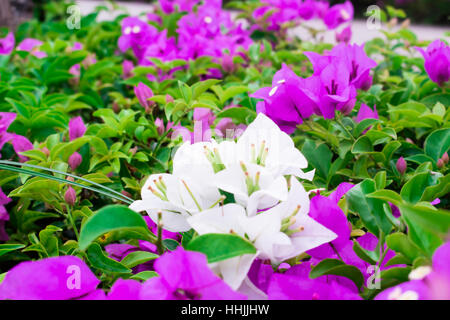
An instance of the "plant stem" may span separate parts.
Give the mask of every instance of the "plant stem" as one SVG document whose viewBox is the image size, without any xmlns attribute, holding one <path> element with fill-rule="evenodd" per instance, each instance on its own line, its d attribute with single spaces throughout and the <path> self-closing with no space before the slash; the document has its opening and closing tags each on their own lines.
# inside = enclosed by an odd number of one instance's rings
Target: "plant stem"
<svg viewBox="0 0 450 320">
<path fill-rule="evenodd" d="M 71 213 L 70 207 L 67 203 L 66 205 L 67 211 L 67 216 L 71 224 L 76 236 L 77 242 L 79 239 L 79 233 L 74 220 L 73 221 L 73 217 Z"/>
</svg>

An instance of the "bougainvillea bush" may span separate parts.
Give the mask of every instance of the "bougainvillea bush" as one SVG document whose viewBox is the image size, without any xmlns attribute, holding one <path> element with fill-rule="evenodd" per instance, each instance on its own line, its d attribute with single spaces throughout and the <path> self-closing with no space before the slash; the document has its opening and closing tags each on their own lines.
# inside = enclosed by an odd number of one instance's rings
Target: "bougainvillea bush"
<svg viewBox="0 0 450 320">
<path fill-rule="evenodd" d="M 221 1 L 160 0 L 151 11 L 136 17 L 121 14 L 113 20 L 97 21 L 98 14 L 109 9 L 102 7 L 78 21 L 66 13 L 71 3 L 53 2 L 45 6 L 45 21 L 29 20 L 13 31 L 0 30 L 0 299 L 291 299 L 450 299 L 450 216 L 449 205 L 450 89 L 450 49 L 445 39 L 422 41 L 409 28 L 403 11 L 390 7 L 380 13 L 380 36 L 363 44 L 352 43 L 353 4 L 349 1 L 329 6 L 328 1 L 300 0 L 235 1 L 223 8 Z M 298 37 L 293 28 L 307 28 L 309 37 Z M 324 43 L 324 34 L 332 34 L 336 43 Z M 321 29 L 308 26 L 310 19 L 322 24 Z"/>
</svg>

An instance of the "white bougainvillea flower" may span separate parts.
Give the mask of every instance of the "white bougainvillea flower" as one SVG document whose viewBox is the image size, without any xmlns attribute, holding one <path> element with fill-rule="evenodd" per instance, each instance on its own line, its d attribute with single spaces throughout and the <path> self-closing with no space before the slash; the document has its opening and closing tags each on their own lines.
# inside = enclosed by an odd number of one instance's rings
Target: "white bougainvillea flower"
<svg viewBox="0 0 450 320">
<path fill-rule="evenodd" d="M 290 258 L 294 257 L 306 251 L 336 239 L 337 235 L 307 215 L 309 208 L 309 199 L 308 194 L 295 177 L 291 177 L 289 194 L 287 200 L 270 209 L 251 218 L 246 231 L 251 241 L 255 242 L 255 247 L 269 259 L 274 263 L 278 263 Z M 272 231 L 268 232 L 263 229 L 262 225 L 270 226 L 272 224 L 278 227 L 281 222 L 281 226 L 277 233 L 273 231 L 276 228 L 272 227 Z"/>
<path fill-rule="evenodd" d="M 246 163 L 255 163 L 264 166 L 275 176 L 282 175 L 294 175 L 301 178 L 311 180 L 314 175 L 314 171 L 304 173 L 302 169 L 306 168 L 308 164 L 306 159 L 303 155 L 295 146 L 291 137 L 281 130 L 272 120 L 262 113 L 259 113 L 257 117 L 247 128 L 236 144 L 236 162 L 243 161 Z"/>
<path fill-rule="evenodd" d="M 267 209 L 275 205 L 280 201 L 286 200 L 288 192 L 286 179 L 282 176 L 275 176 L 266 168 L 253 163 L 247 164 L 242 163 L 234 164 L 219 172 L 215 176 L 215 185 L 222 190 L 233 194 L 236 202 L 246 208 L 249 216 L 256 214 L 257 210 Z"/>
<path fill-rule="evenodd" d="M 176 232 L 188 231 L 190 227 L 186 220 L 188 217 L 204 210 L 218 205 L 222 198 L 218 190 L 215 188 L 206 187 L 197 181 L 191 176 L 196 174 L 194 169 L 184 176 L 180 177 L 170 174 L 154 174 L 149 177 L 141 191 L 142 200 L 135 201 L 129 207 L 136 211 L 147 211 L 151 219 L 156 223 L 158 222 L 158 213 L 161 212 L 163 227 L 169 231 Z"/>
<path fill-rule="evenodd" d="M 247 222 L 247 215 L 245 209 L 237 204 L 231 203 L 223 206 L 213 208 L 201 212 L 188 218 L 188 222 L 196 232 L 200 234 L 200 235 L 210 233 L 233 233 L 243 237 L 245 236 L 245 225 Z"/>
<path fill-rule="evenodd" d="M 236 234 L 244 238 L 245 236 L 245 227 L 248 222 L 247 214 L 244 208 L 240 205 L 231 203 L 220 207 L 216 207 L 202 212 L 188 218 L 188 222 L 196 232 L 200 234 L 217 233 L 229 233 Z M 217 262 L 210 265 L 213 270 L 218 274 L 235 290 L 239 287 L 247 275 L 252 263 L 259 253 L 254 254 L 247 254 Z"/>
</svg>

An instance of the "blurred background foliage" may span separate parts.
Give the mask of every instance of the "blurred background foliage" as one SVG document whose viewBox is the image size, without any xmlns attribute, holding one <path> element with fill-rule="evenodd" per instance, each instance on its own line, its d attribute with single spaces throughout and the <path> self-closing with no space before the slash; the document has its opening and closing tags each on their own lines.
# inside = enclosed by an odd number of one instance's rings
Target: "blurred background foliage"
<svg viewBox="0 0 450 320">
<path fill-rule="evenodd" d="M 355 10 L 356 17 L 360 18 L 364 18 L 364 14 L 368 6 L 376 4 L 382 8 L 384 8 L 388 5 L 403 9 L 406 13 L 413 23 L 426 24 L 433 24 L 446 25 L 450 26 L 450 0 L 380 0 L 376 1 L 372 0 L 352 0 Z M 43 8 L 50 3 L 57 3 L 62 1 L 46 0 L 0 0 L 4 3 L 9 2 L 12 9 L 12 15 L 18 23 L 14 24 L 17 25 L 22 21 L 28 19 L 32 15 L 36 16 L 40 21 L 44 21 L 46 12 Z M 155 0 L 122 0 L 119 2 L 138 2 L 147 3 L 158 2 Z M 344 2 L 343 0 L 329 0 L 330 4 L 334 4 Z M 224 4 L 232 0 L 223 0 Z M 245 0 L 248 1 L 257 1 L 264 2 L 259 0 Z M 6 19 L 0 23 L 5 23 Z M 109 1 L 113 3 L 118 1 Z"/>
</svg>

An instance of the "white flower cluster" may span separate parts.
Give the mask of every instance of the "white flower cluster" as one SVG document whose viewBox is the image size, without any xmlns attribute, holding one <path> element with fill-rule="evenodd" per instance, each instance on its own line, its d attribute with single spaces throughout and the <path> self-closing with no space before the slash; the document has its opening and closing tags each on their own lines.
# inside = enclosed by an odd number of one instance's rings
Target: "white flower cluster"
<svg viewBox="0 0 450 320">
<path fill-rule="evenodd" d="M 308 194 L 296 177 L 311 180 L 315 172 L 304 173 L 302 169 L 307 168 L 307 161 L 288 135 L 280 130 L 276 124 L 263 114 L 259 114 L 237 141 L 186 143 L 179 148 L 173 160 L 173 174 L 154 174 L 149 177 L 141 192 L 142 200 L 135 201 L 130 207 L 136 211 L 146 211 L 156 223 L 160 214 L 164 228 L 173 232 L 184 232 L 192 228 L 200 235 L 211 233 L 233 233 L 244 237 L 253 243 L 258 252 L 254 255 L 244 255 L 215 263 L 211 266 L 234 289 L 239 288 L 246 276 L 254 259 L 269 259 L 274 263 L 279 263 L 335 239 L 337 235 L 308 216 L 310 202 Z M 233 195 L 236 203 L 222 204 L 226 193 Z"/>
</svg>

